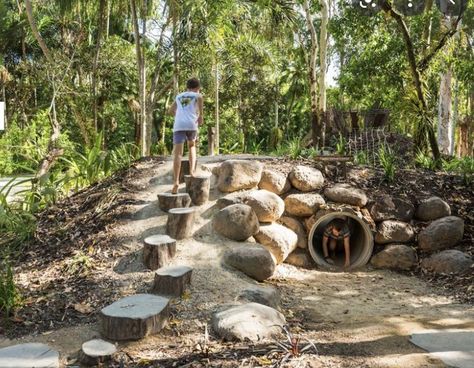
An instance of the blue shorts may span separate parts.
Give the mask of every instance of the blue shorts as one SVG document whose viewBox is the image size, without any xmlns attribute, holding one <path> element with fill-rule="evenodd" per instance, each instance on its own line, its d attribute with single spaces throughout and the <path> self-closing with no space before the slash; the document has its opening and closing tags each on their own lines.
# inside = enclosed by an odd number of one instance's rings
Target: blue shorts
<svg viewBox="0 0 474 368">
<path fill-rule="evenodd" d="M 186 130 L 182 131 L 174 131 L 173 134 L 173 144 L 182 144 L 186 141 L 195 141 L 197 136 L 197 131 L 195 130 Z"/>
</svg>

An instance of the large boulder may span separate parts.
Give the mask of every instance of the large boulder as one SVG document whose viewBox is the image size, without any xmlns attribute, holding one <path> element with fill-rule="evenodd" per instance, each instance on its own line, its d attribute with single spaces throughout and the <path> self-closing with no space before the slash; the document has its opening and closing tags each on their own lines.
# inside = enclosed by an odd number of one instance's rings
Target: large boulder
<svg viewBox="0 0 474 368">
<path fill-rule="evenodd" d="M 422 260 L 421 265 L 423 269 L 436 273 L 440 273 L 447 274 L 447 273 L 462 274 L 468 272 L 472 267 L 474 263 L 472 259 L 466 254 L 458 250 L 445 250 L 431 256 Z"/>
<path fill-rule="evenodd" d="M 294 266 L 308 269 L 312 268 L 314 266 L 314 262 L 310 255 L 309 255 L 307 250 L 301 249 L 299 248 L 294 251 L 286 258 L 285 263 L 290 264 Z"/>
<path fill-rule="evenodd" d="M 378 198 L 372 203 L 368 206 L 372 219 L 376 222 L 387 220 L 396 220 L 408 222 L 412 219 L 414 215 L 415 209 L 412 203 L 406 200 L 400 198 L 392 197 L 388 195 L 383 195 Z"/>
<path fill-rule="evenodd" d="M 409 224 L 404 222 L 392 220 L 384 221 L 377 226 L 377 232 L 375 236 L 375 242 L 379 244 L 398 243 L 405 243 L 413 241 L 415 237 L 415 233 L 413 227 Z"/>
<path fill-rule="evenodd" d="M 288 256 L 292 252 L 296 249 L 298 241 L 296 233 L 288 228 L 279 224 L 273 223 L 275 224 L 261 225 L 258 233 L 254 235 L 255 239 L 266 248 L 267 248 L 274 257 L 277 264 L 281 264 Z"/>
<path fill-rule="evenodd" d="M 285 209 L 287 213 L 293 216 L 302 216 L 300 217 L 312 216 L 315 212 L 320 206 L 325 204 L 325 200 L 320 194 L 312 193 L 297 193 L 295 194 L 291 194 L 286 197 L 284 202 L 285 204 Z"/>
<path fill-rule="evenodd" d="M 325 196 L 332 201 L 339 203 L 343 203 L 351 205 L 360 207 L 364 207 L 367 203 L 367 197 L 364 191 L 360 189 L 351 186 L 347 184 L 337 184 L 333 186 L 326 188 L 324 192 Z"/>
<path fill-rule="evenodd" d="M 261 179 L 263 168 L 263 164 L 257 161 L 237 160 L 229 160 L 222 163 L 219 170 L 219 177 L 217 185 L 219 190 L 222 192 L 232 192 L 244 189 L 256 188 Z"/>
<path fill-rule="evenodd" d="M 293 186 L 301 191 L 306 192 L 314 191 L 322 188 L 324 182 L 324 178 L 320 170 L 313 168 L 305 166 L 297 166 L 289 173 L 289 178 Z"/>
<path fill-rule="evenodd" d="M 244 199 L 244 203 L 250 206 L 254 211 L 259 221 L 265 223 L 270 223 L 275 221 L 279 219 L 282 215 L 285 209 L 285 204 L 283 200 L 276 194 L 266 190 L 259 190 L 249 193 Z"/>
<path fill-rule="evenodd" d="M 381 251 L 371 258 L 371 264 L 377 268 L 384 268 L 398 270 L 408 270 L 414 267 L 417 262 L 417 258 L 415 250 L 413 248 L 403 244 L 393 244 L 387 246 Z"/>
<path fill-rule="evenodd" d="M 275 309 L 279 309 L 280 301 L 281 297 L 279 292 L 274 286 L 268 286 L 252 285 L 247 288 L 241 292 L 237 298 L 237 301 L 246 302 L 252 302 L 262 304 L 270 307 Z"/>
<path fill-rule="evenodd" d="M 438 197 L 430 197 L 430 198 L 423 200 L 419 205 L 416 210 L 415 217 L 423 221 L 430 221 L 434 220 L 451 215 L 451 209 L 448 203 Z"/>
<path fill-rule="evenodd" d="M 250 303 L 242 305 L 236 306 L 214 314 L 211 321 L 212 327 L 216 334 L 225 340 L 231 341 L 235 340 L 242 341 L 249 340 L 254 342 L 266 339 L 278 337 L 282 330 L 280 326 L 286 325 L 285 317 L 278 311 L 270 307 L 257 303 Z"/>
<path fill-rule="evenodd" d="M 260 189 L 264 189 L 279 195 L 283 194 L 287 192 L 291 189 L 291 184 L 288 178 L 288 176 L 276 171 L 266 169 L 263 170 L 261 180 L 258 186 Z"/>
<path fill-rule="evenodd" d="M 222 197 L 217 200 L 216 204 L 219 209 L 222 209 L 228 206 L 236 204 L 242 204 L 245 198 L 248 194 L 248 191 L 244 191 L 242 192 L 234 192 Z"/>
<path fill-rule="evenodd" d="M 271 253 L 265 248 L 259 244 L 249 243 L 232 249 L 226 252 L 224 259 L 225 264 L 238 270 L 244 273 L 248 276 L 258 281 L 264 281 L 273 275 L 276 265 Z"/>
<path fill-rule="evenodd" d="M 432 252 L 453 247 L 460 241 L 462 240 L 464 232 L 464 222 L 461 218 L 453 216 L 449 216 L 434 221 L 418 234 L 418 242 L 420 250 L 427 252 Z"/>
<path fill-rule="evenodd" d="M 283 225 L 295 232 L 298 238 L 297 246 L 303 249 L 307 248 L 308 242 L 308 237 L 305 228 L 300 221 L 296 219 L 291 217 L 284 216 L 280 218 L 278 222 Z"/>
<path fill-rule="evenodd" d="M 257 216 L 254 211 L 250 206 L 243 204 L 235 204 L 224 208 L 214 215 L 213 222 L 213 229 L 218 233 L 230 239 L 238 241 L 243 241 L 256 234 L 259 230 L 259 222 Z"/>
</svg>

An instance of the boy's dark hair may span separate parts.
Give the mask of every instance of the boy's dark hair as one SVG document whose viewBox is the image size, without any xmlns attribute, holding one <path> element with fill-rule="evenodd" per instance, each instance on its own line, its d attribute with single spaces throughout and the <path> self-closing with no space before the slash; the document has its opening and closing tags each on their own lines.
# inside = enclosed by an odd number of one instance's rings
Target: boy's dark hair
<svg viewBox="0 0 474 368">
<path fill-rule="evenodd" d="M 187 81 L 187 85 L 186 83 L 188 89 L 193 89 L 200 88 L 200 81 L 196 78 L 192 78 Z"/>
<path fill-rule="evenodd" d="M 342 219 L 339 218 L 335 218 L 337 219 L 332 220 L 330 224 L 337 230 L 339 231 L 343 229 L 343 227 L 346 225 L 346 221 Z"/>
</svg>

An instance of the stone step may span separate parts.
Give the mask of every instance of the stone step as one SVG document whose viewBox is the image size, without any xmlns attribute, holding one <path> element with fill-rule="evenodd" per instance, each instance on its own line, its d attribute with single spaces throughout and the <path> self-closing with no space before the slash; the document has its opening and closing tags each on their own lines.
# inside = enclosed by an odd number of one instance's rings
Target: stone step
<svg viewBox="0 0 474 368">
<path fill-rule="evenodd" d="M 167 212 L 173 208 L 185 208 L 191 206 L 191 198 L 188 193 L 179 193 L 175 194 L 169 193 L 162 193 L 157 195 L 159 207 L 162 211 Z"/>
<path fill-rule="evenodd" d="M 143 257 L 143 261 L 145 265 L 148 269 L 155 270 L 161 267 L 167 266 L 174 257 L 176 253 L 176 240 L 172 238 L 167 235 L 155 235 L 148 237 L 144 240 Z"/>
<path fill-rule="evenodd" d="M 136 294 L 121 299 L 102 309 L 99 314 L 100 330 L 101 334 L 106 338 L 112 340 L 137 340 L 149 335 L 157 334 L 166 324 L 169 316 L 169 299 L 161 296 L 146 294 Z"/>
<path fill-rule="evenodd" d="M 152 292 L 156 294 L 179 297 L 183 294 L 186 289 L 191 283 L 192 272 L 192 268 L 187 266 L 175 266 L 171 267 L 162 268 L 156 271 L 154 281 L 152 288 Z"/>
<path fill-rule="evenodd" d="M 0 368 L 55 368 L 60 366 L 59 359 L 59 353 L 48 346 L 40 343 L 28 343 L 24 344 L 19 344 L 0 349 Z"/>
<path fill-rule="evenodd" d="M 89 366 L 94 366 L 99 365 L 106 362 L 110 360 L 117 350 L 116 346 L 108 342 L 101 339 L 94 339 L 84 343 L 82 346 L 82 349 L 80 353 L 80 360 L 82 364 Z"/>
<path fill-rule="evenodd" d="M 180 240 L 191 237 L 193 235 L 193 231 L 195 215 L 195 208 L 174 208 L 169 210 L 168 214 L 168 218 L 166 227 L 166 231 L 169 236 L 177 240 Z"/>
</svg>

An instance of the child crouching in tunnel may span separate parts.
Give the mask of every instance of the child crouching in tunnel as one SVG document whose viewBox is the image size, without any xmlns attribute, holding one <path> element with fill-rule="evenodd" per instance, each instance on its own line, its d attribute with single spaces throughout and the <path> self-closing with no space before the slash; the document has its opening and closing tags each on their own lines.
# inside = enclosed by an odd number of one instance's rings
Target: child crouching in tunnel
<svg viewBox="0 0 474 368">
<path fill-rule="evenodd" d="M 325 229 L 322 242 L 323 252 L 324 258 L 327 263 L 334 265 L 334 260 L 336 256 L 336 248 L 344 247 L 345 259 L 344 267 L 350 267 L 350 232 L 348 224 L 345 220 L 337 218 L 329 222 Z M 329 254 L 328 247 L 329 242 L 329 249 L 331 253 L 331 257 Z"/>
</svg>

